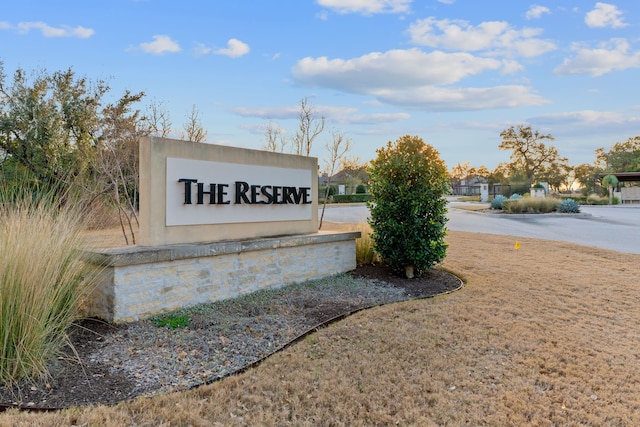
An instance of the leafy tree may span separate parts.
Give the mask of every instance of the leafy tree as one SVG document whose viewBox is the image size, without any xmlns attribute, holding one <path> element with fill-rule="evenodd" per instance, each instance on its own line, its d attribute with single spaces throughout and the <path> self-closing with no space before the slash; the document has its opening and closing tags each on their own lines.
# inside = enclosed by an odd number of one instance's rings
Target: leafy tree
<svg viewBox="0 0 640 427">
<path fill-rule="evenodd" d="M 470 163 L 471 162 L 467 161 L 463 163 L 458 163 L 453 168 L 452 166 L 450 175 L 451 181 L 452 186 L 458 186 L 462 184 L 462 181 L 466 180 L 469 174 L 469 170 L 471 169 Z"/>
<path fill-rule="evenodd" d="M 547 182 L 550 188 L 558 193 L 563 186 L 567 186 L 571 176 L 572 169 L 569 165 L 567 159 L 561 159 L 560 161 L 552 163 L 539 172 L 537 178 L 538 182 Z"/>
<path fill-rule="evenodd" d="M 92 134 L 99 121 L 100 101 L 110 88 L 102 81 L 92 84 L 86 78 L 77 78 L 72 70 L 50 74 L 43 71 L 34 74 L 32 83 L 23 70 L 18 69 L 14 74 L 12 83 L 7 85 L 1 62 L 0 65 L 0 149 L 19 166 L 27 170 L 40 182 L 56 185 L 88 174 L 88 166 L 93 154 L 94 139 Z"/>
<path fill-rule="evenodd" d="M 419 137 L 406 135 L 400 138 L 394 143 L 388 142 L 387 146 L 377 150 L 377 157 L 370 163 L 370 192 L 373 198 L 369 205 L 371 214 L 369 222 L 372 227 L 375 250 L 390 267 L 404 271 L 407 277 L 414 278 L 414 271 L 420 272 L 431 268 L 445 258 L 447 245 L 444 241 L 446 233 L 446 201 L 444 197 L 448 190 L 448 178 L 447 169 L 438 152 Z"/>
<path fill-rule="evenodd" d="M 15 72 L 11 84 L 6 84 L 3 71 L 0 66 L 0 150 L 3 154 L 2 167 L 4 176 L 28 177 L 45 189 L 71 185 L 79 187 L 91 202 L 100 199 L 105 200 L 121 213 L 126 212 L 127 222 L 136 221 L 135 212 L 137 206 L 138 138 L 150 132 L 150 126 L 133 106 L 143 98 L 143 93 L 132 94 L 128 91 L 114 103 L 106 104 L 105 99 L 110 89 L 104 81 L 92 82 L 83 77 L 77 77 L 71 69 L 61 72 L 49 73 L 42 71 L 35 73 L 30 80 L 21 68 Z"/>
<path fill-rule="evenodd" d="M 555 147 L 545 145 L 543 141 L 555 139 L 550 135 L 543 135 L 538 130 L 533 131 L 530 125 L 519 125 L 516 127 L 512 126 L 500 133 L 502 140 L 498 149 L 513 151 L 510 157 L 511 161 L 509 167 L 513 170 L 522 170 L 526 177 L 528 187 L 531 186 L 537 174 L 545 169 L 550 169 L 558 162 L 562 163 L 568 160 L 561 157 Z"/>
<path fill-rule="evenodd" d="M 582 194 L 587 195 L 599 192 L 600 188 L 599 181 L 599 174 L 603 172 L 599 167 L 589 164 L 581 164 L 574 167 L 573 171 L 575 179 L 581 184 L 582 188 Z"/>
<path fill-rule="evenodd" d="M 636 172 L 640 171 L 640 136 L 630 137 L 626 142 L 618 142 L 613 145 L 610 150 L 606 151 L 603 147 L 596 150 L 596 164 L 603 169 L 609 172 Z"/>
<path fill-rule="evenodd" d="M 367 165 L 361 161 L 361 159 L 357 156 L 354 157 L 341 159 L 340 164 L 340 170 L 346 172 L 352 177 L 353 177 L 356 183 L 368 183 L 369 179 L 369 174 L 367 170 Z"/>
</svg>

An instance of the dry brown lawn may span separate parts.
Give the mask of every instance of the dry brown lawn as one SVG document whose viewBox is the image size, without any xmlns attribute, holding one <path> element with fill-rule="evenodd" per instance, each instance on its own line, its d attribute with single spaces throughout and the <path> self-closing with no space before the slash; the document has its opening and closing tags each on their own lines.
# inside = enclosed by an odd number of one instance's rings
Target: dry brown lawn
<svg viewBox="0 0 640 427">
<path fill-rule="evenodd" d="M 520 238 L 520 250 L 513 249 L 517 238 L 450 231 L 448 255 L 444 267 L 462 276 L 468 282 L 463 290 L 433 299 L 398 303 L 361 312 L 320 331 L 244 373 L 192 391 L 127 402 L 114 407 L 80 408 L 45 414 L 8 412 L 0 416 L 0 425 L 25 426 L 37 425 L 238 426 L 286 425 L 299 426 L 445 425 L 536 426 L 640 426 L 640 256 L 556 242 Z"/>
</svg>

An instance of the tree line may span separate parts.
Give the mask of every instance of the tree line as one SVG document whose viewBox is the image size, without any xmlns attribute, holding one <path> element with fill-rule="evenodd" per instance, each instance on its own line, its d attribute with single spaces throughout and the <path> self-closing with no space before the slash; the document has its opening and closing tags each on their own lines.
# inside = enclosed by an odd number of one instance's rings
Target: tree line
<svg viewBox="0 0 640 427">
<path fill-rule="evenodd" d="M 460 185 L 462 181 L 471 182 L 481 180 L 490 184 L 519 185 L 526 189 L 537 183 L 547 182 L 551 190 L 558 192 L 572 188 L 577 182 L 585 195 L 602 192 L 604 187 L 601 182 L 601 176 L 619 172 L 640 172 L 640 136 L 631 137 L 625 142 L 617 142 L 608 150 L 602 147 L 595 150 L 595 161 L 591 164 L 570 165 L 567 158 L 561 156 L 556 148 L 547 142 L 555 140 L 552 135 L 542 133 L 528 125 L 517 125 L 500 132 L 501 142 L 497 147 L 502 150 L 511 151 L 510 162 L 500 163 L 492 172 L 484 166 L 475 167 L 469 162 L 459 163 L 451 168 L 450 175 L 453 186 Z"/>
</svg>

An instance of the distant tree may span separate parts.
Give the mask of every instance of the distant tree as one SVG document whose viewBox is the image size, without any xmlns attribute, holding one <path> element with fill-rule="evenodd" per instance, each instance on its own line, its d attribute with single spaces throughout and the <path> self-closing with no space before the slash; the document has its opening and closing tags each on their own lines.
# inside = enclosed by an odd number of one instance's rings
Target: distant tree
<svg viewBox="0 0 640 427">
<path fill-rule="evenodd" d="M 183 126 L 185 133 L 183 133 L 182 138 L 184 140 L 201 143 L 205 141 L 207 136 L 207 131 L 203 128 L 199 117 L 200 113 L 195 105 L 193 105 L 189 113 L 186 117 L 186 121 Z"/>
<path fill-rule="evenodd" d="M 607 151 L 603 148 L 596 149 L 596 163 L 599 167 L 608 172 L 636 172 L 640 171 L 640 136 L 630 137 L 626 142 L 617 142 Z"/>
<path fill-rule="evenodd" d="M 462 185 L 462 182 L 466 180 L 469 174 L 470 168 L 471 170 L 470 161 L 466 161 L 463 163 L 458 163 L 452 168 L 450 173 L 451 181 L 452 186 L 458 186 Z"/>
<path fill-rule="evenodd" d="M 299 118 L 299 127 L 293 138 L 294 154 L 309 156 L 311 151 L 314 140 L 323 132 L 325 125 L 325 121 L 324 117 L 318 117 L 315 110 L 310 103 L 307 98 L 303 98 L 300 103 Z"/>
<path fill-rule="evenodd" d="M 398 270 L 403 270 L 407 277 L 412 278 L 414 274 L 430 268 L 444 259 L 447 245 L 444 240 L 446 233 L 446 202 L 444 195 L 448 192 L 449 184 L 447 169 L 438 152 L 419 137 L 406 135 L 400 138 L 394 143 L 389 142 L 386 147 L 377 150 L 377 157 L 370 163 L 370 193 L 373 199 L 370 205 L 370 224 L 373 230 L 372 236 L 376 251 L 389 266 Z"/>
<path fill-rule="evenodd" d="M 471 167 L 468 172 L 468 177 L 466 178 L 470 180 L 474 179 L 477 179 L 488 180 L 491 174 L 491 172 L 484 166 L 482 165 L 478 167 Z"/>
<path fill-rule="evenodd" d="M 563 158 L 556 162 L 549 164 L 540 171 L 537 178 L 538 182 L 547 182 L 549 186 L 553 191 L 560 192 L 562 187 L 566 185 L 571 176 L 571 171 L 572 169 L 569 165 L 567 159 Z"/>
<path fill-rule="evenodd" d="M 576 181 L 581 185 L 583 194 L 588 195 L 594 193 L 598 193 L 600 189 L 599 178 L 599 174 L 603 172 L 599 167 L 589 164 L 580 164 L 573 167 L 573 173 Z"/>
<path fill-rule="evenodd" d="M 265 136 L 267 144 L 262 148 L 267 151 L 278 152 L 284 153 L 288 144 L 287 139 L 283 135 L 283 131 L 278 125 L 271 121 L 265 126 Z"/>
<path fill-rule="evenodd" d="M 328 155 L 327 159 L 325 160 L 326 164 L 326 168 L 328 175 L 328 179 L 326 183 L 326 188 L 323 206 L 319 222 L 319 229 L 321 229 L 323 223 L 323 219 L 326 207 L 330 194 L 331 182 L 331 178 L 335 173 L 336 165 L 350 149 L 351 145 L 351 140 L 342 133 L 335 130 L 332 133 L 332 141 L 325 145 Z"/>
<path fill-rule="evenodd" d="M 357 156 L 349 158 L 346 157 L 340 160 L 340 171 L 343 171 L 347 173 L 353 178 L 356 183 L 368 183 L 369 179 L 369 174 L 367 169 L 367 165 Z"/>
<path fill-rule="evenodd" d="M 555 147 L 545 145 L 543 140 L 553 140 L 554 138 L 550 135 L 543 135 L 536 130 L 532 130 L 531 125 L 519 125 L 515 127 L 513 126 L 500 133 L 502 140 L 498 149 L 513 151 L 510 157 L 511 161 L 509 167 L 513 170 L 522 170 L 526 177 L 528 187 L 531 186 L 537 174 L 546 168 L 552 168 L 555 163 L 562 162 L 566 162 L 566 159 L 561 157 Z"/>
<path fill-rule="evenodd" d="M 170 137 L 172 124 L 169 113 L 164 107 L 163 104 L 154 101 L 148 106 L 145 118 L 146 122 L 149 128 L 149 135 L 158 137 L 165 138 Z"/>
</svg>

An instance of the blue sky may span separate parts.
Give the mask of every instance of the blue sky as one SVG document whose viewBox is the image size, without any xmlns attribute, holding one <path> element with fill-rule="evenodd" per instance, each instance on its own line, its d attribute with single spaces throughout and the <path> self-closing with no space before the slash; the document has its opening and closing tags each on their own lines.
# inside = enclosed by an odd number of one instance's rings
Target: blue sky
<svg viewBox="0 0 640 427">
<path fill-rule="evenodd" d="M 331 130 L 342 132 L 353 141 L 350 155 L 367 161 L 375 157 L 375 150 L 405 134 L 418 135 L 438 150 L 449 168 L 465 161 L 492 169 L 511 154 L 497 149 L 500 132 L 512 125 L 527 124 L 556 138 L 552 143 L 571 164 L 593 163 L 595 148 L 609 146 L 640 134 L 640 3 L 634 0 L 600 2 L 577 0 L 544 1 L 452 0 L 237 0 L 229 1 L 111 0 L 5 1 L 0 11 L 0 58 L 9 77 L 18 67 L 28 71 L 43 69 L 52 72 L 71 68 L 79 75 L 109 81 L 114 98 L 128 90 L 147 93 L 146 102 L 160 103 L 169 113 L 178 134 L 193 105 L 198 109 L 209 142 L 258 149 L 266 144 L 265 127 L 270 122 L 289 137 L 295 132 L 300 101 L 306 97 L 317 113 L 326 118 L 326 131 L 316 142 L 312 155 L 326 157 L 325 143 L 331 139 Z"/>
</svg>

